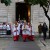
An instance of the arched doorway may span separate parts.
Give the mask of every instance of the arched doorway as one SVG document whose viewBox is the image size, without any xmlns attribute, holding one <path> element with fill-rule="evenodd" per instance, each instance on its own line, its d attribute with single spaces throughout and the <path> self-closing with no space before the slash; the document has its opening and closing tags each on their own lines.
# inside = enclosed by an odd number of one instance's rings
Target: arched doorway
<svg viewBox="0 0 50 50">
<path fill-rule="evenodd" d="M 31 8 L 29 7 L 32 7 L 28 4 L 24 3 L 17 2 L 19 3 L 16 3 L 16 21 L 21 20 L 26 20 L 27 22 L 30 21 L 30 14 L 31 10 L 30 12 Z"/>
</svg>

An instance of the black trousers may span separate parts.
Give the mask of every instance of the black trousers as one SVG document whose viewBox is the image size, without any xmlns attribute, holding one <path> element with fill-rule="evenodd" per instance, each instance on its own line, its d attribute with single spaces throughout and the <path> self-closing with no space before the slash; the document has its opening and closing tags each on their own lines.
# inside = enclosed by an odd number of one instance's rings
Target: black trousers
<svg viewBox="0 0 50 50">
<path fill-rule="evenodd" d="M 7 35 L 11 35 L 11 30 L 7 30 Z"/>
<path fill-rule="evenodd" d="M 43 37 L 45 41 L 47 34 L 46 36 L 46 32 L 43 32 Z"/>
</svg>

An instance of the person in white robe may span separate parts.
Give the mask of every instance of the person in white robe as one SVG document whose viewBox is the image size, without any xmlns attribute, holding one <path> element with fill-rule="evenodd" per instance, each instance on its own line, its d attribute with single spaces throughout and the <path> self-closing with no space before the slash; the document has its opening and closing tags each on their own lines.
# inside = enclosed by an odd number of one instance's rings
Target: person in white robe
<svg viewBox="0 0 50 50">
<path fill-rule="evenodd" d="M 18 41 L 19 39 L 20 29 L 19 31 L 20 28 L 18 24 L 14 24 L 12 29 L 13 35 L 13 39 L 14 41 Z"/>
<path fill-rule="evenodd" d="M 24 21 L 24 25 L 22 27 L 22 36 L 24 43 L 26 41 L 27 37 L 28 33 L 27 35 L 27 30 L 28 26 L 26 22 L 27 21 Z"/>
<path fill-rule="evenodd" d="M 7 35 L 11 35 L 11 29 L 9 24 L 7 22 L 6 27 L 7 31 Z"/>
<path fill-rule="evenodd" d="M 6 34 L 6 24 L 5 21 L 2 25 L 2 34 Z"/>
<path fill-rule="evenodd" d="M 22 24 L 18 23 L 18 28 L 17 26 L 18 34 L 19 36 L 20 34 L 20 25 Z"/>
<path fill-rule="evenodd" d="M 34 34 L 34 32 L 32 35 L 32 27 L 29 21 L 28 23 L 28 39 L 32 41 L 35 39 Z"/>
</svg>

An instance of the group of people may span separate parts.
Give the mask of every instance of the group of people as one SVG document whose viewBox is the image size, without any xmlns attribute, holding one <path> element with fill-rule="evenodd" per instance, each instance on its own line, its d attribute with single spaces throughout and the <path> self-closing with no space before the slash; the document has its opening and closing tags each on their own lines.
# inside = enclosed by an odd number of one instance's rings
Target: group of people
<svg viewBox="0 0 50 50">
<path fill-rule="evenodd" d="M 30 22 L 26 22 L 26 20 L 22 21 L 23 22 L 19 21 L 16 21 L 12 24 L 5 22 L 3 23 L 1 27 L 2 27 L 2 30 L 5 30 L 7 35 L 11 35 L 12 34 L 13 35 L 13 39 L 14 41 L 18 41 L 20 36 L 21 38 L 22 36 L 23 41 L 27 41 L 25 40 L 27 39 L 31 41 L 35 40 L 34 39 L 34 35 L 32 35 L 32 27 Z"/>
<path fill-rule="evenodd" d="M 13 39 L 14 41 L 18 41 L 20 36 L 20 34 L 24 42 L 25 41 L 27 40 L 25 39 L 31 40 L 31 41 L 35 39 L 34 36 L 33 34 L 32 36 L 32 27 L 30 22 L 26 22 L 26 20 L 22 21 L 24 22 L 17 21 L 19 22 L 15 21 L 13 25 L 7 23 L 3 23 L 3 29 L 6 29 L 6 34 L 9 35 L 13 34 Z M 46 34 L 48 30 L 48 28 L 45 22 L 44 22 L 42 26 L 41 23 L 38 27 L 38 30 L 40 37 L 42 32 L 43 34 L 43 38 L 45 41 L 47 34 Z"/>
<path fill-rule="evenodd" d="M 18 41 L 20 36 L 20 34 L 22 38 L 25 43 L 26 39 L 31 40 L 31 41 L 34 40 L 34 36 L 32 36 L 32 27 L 30 23 L 31 22 L 26 22 L 26 21 L 25 19 L 23 23 L 21 22 L 19 22 L 15 21 L 15 23 L 12 28 L 13 38 L 14 41 Z"/>
<path fill-rule="evenodd" d="M 0 30 L 5 31 L 6 36 L 7 35 L 11 35 L 11 31 L 10 24 L 5 22 L 2 22 L 4 23 L 0 25 Z"/>
<path fill-rule="evenodd" d="M 43 39 L 45 40 L 47 36 L 47 34 L 46 34 L 48 30 L 48 28 L 45 22 L 44 22 L 42 26 L 41 23 L 38 27 L 38 30 L 40 37 L 42 32 L 43 34 Z"/>
</svg>

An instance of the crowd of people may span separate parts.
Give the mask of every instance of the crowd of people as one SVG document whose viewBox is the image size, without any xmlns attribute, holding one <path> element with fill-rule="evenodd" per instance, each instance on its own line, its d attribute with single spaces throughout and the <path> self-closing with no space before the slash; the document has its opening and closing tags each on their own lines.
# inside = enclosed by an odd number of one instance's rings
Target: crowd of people
<svg viewBox="0 0 50 50">
<path fill-rule="evenodd" d="M 2 27 L 2 30 L 6 30 L 6 34 L 9 35 L 13 34 L 11 35 L 13 35 L 13 39 L 14 41 L 18 41 L 20 36 L 22 37 L 23 41 L 26 41 L 26 39 L 33 41 L 31 40 L 35 40 L 34 34 L 33 36 L 32 33 L 32 27 L 30 22 L 26 22 L 26 20 L 22 21 L 15 21 L 13 24 L 7 23 L 4 22 L 1 27 L 1 25 L 0 24 L 0 29 Z M 47 26 L 45 22 L 42 24 L 44 25 L 40 24 L 38 26 L 38 30 L 40 38 L 42 33 L 43 33 L 43 39 L 45 40 L 47 36 L 48 27 Z"/>
<path fill-rule="evenodd" d="M 12 27 L 13 39 L 14 41 L 18 41 L 20 36 L 20 34 L 22 38 L 25 43 L 26 39 L 31 40 L 31 41 L 34 40 L 34 36 L 32 36 L 32 27 L 30 23 L 31 22 L 26 22 L 26 20 L 25 20 L 22 22 L 18 21 L 18 23 L 16 20 L 13 26 Z"/>
<path fill-rule="evenodd" d="M 32 35 L 32 27 L 30 22 L 26 22 L 26 20 L 22 21 L 15 21 L 13 24 L 5 22 L 1 25 L 3 26 L 0 26 L 1 29 L 4 30 L 6 30 L 6 34 L 9 35 L 13 34 L 11 35 L 13 35 L 13 39 L 14 41 L 18 41 L 20 36 L 22 37 L 23 41 L 26 41 L 26 39 L 33 41 L 34 39 L 34 35 Z M 3 28 L 1 28 L 1 27 L 2 27 Z"/>
<path fill-rule="evenodd" d="M 26 20 L 22 21 L 16 21 L 12 24 L 8 23 L 3 23 L 2 26 L 3 31 L 5 29 L 6 30 L 6 34 L 9 35 L 13 34 L 11 35 L 13 35 L 13 39 L 14 41 L 18 41 L 20 36 L 22 37 L 23 41 L 27 41 L 25 40 L 27 39 L 32 41 L 36 39 L 35 38 L 33 34 L 32 36 L 32 27 L 30 22 L 26 22 Z M 47 35 L 46 32 L 47 34 L 48 28 L 45 22 L 44 22 L 42 26 L 41 23 L 38 27 L 39 36 L 41 36 L 41 33 L 43 33 L 43 39 L 45 40 Z M 0 25 L 0 27 L 1 27 L 1 26 Z"/>
<path fill-rule="evenodd" d="M 10 24 L 5 22 L 2 23 L 4 24 L 0 24 L 0 31 L 4 32 L 5 30 L 5 34 L 10 35 L 11 35 L 11 31 Z M 2 34 L 3 34 L 3 33 L 2 32 Z"/>
</svg>

